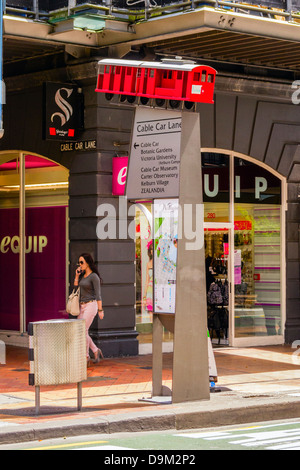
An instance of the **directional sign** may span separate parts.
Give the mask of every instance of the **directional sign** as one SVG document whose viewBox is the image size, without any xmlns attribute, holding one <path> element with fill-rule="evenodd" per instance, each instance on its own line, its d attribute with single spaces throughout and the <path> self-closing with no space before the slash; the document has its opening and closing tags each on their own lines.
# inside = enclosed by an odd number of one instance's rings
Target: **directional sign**
<svg viewBox="0 0 300 470">
<path fill-rule="evenodd" d="M 181 113 L 162 109 L 141 108 L 136 109 L 135 119 L 132 138 L 126 193 L 127 197 L 131 199 L 150 198 L 161 198 L 178 197 L 179 193 L 179 175 L 180 155 L 181 133 Z"/>
</svg>

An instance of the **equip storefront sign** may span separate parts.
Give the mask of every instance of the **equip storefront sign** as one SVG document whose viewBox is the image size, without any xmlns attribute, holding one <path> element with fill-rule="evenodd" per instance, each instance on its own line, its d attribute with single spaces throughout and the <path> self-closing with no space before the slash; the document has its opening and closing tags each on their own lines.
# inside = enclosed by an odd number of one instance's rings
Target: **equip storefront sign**
<svg viewBox="0 0 300 470">
<path fill-rule="evenodd" d="M 127 181 L 126 194 L 129 199 L 152 198 L 170 198 L 179 196 L 179 178 L 180 156 L 181 134 L 181 113 L 163 109 L 137 108 L 132 136 L 131 148 Z"/>
<path fill-rule="evenodd" d="M 281 181 L 274 175 L 263 168 L 250 162 L 244 161 L 242 166 L 236 165 L 234 169 L 234 203 L 264 204 L 281 204 Z M 203 199 L 204 203 L 208 202 L 213 203 L 229 203 L 230 197 L 230 185 L 229 166 L 208 168 L 204 165 L 202 168 L 203 188 Z"/>
<path fill-rule="evenodd" d="M 72 84 L 52 83 L 45 83 L 44 86 L 44 139 L 51 140 L 62 140 L 66 141 L 76 139 L 80 130 L 83 128 L 83 96 L 78 86 Z"/>
</svg>

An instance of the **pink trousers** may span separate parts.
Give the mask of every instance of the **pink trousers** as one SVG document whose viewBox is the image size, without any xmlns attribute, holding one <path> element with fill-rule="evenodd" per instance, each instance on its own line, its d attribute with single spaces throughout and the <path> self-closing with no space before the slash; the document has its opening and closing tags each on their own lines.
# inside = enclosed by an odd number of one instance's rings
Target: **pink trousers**
<svg viewBox="0 0 300 470">
<path fill-rule="evenodd" d="M 80 313 L 78 317 L 80 319 L 84 319 L 86 324 L 86 329 L 87 351 L 87 358 L 89 358 L 89 349 L 91 349 L 93 353 L 96 353 L 98 349 L 96 345 L 94 343 L 89 335 L 89 329 L 94 319 L 98 312 L 98 306 L 97 301 L 93 301 L 86 304 L 81 304 L 80 309 Z"/>
</svg>

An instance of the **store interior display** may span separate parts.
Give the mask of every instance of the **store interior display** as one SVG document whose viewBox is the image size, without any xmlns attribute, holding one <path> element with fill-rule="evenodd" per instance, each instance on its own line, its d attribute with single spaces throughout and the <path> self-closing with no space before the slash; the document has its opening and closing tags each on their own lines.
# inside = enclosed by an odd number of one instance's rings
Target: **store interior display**
<svg viewBox="0 0 300 470">
<path fill-rule="evenodd" d="M 218 231 L 207 230 L 205 233 L 205 248 L 206 270 L 207 303 L 208 325 L 210 336 L 213 341 L 217 338 L 218 343 L 228 344 L 228 328 L 229 322 L 228 318 L 229 298 L 228 267 L 228 231 Z"/>
</svg>

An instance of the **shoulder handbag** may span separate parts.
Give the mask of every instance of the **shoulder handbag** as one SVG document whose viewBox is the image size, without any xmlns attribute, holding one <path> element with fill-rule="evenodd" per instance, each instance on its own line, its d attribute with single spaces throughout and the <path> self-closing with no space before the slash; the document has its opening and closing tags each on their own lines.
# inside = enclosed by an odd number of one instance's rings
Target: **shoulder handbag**
<svg viewBox="0 0 300 470">
<path fill-rule="evenodd" d="M 78 288 L 75 292 L 75 288 L 73 291 L 70 295 L 68 299 L 66 308 L 66 312 L 72 315 L 73 316 L 78 316 L 80 313 L 80 300 L 79 302 L 80 294 L 80 288 Z"/>
</svg>

